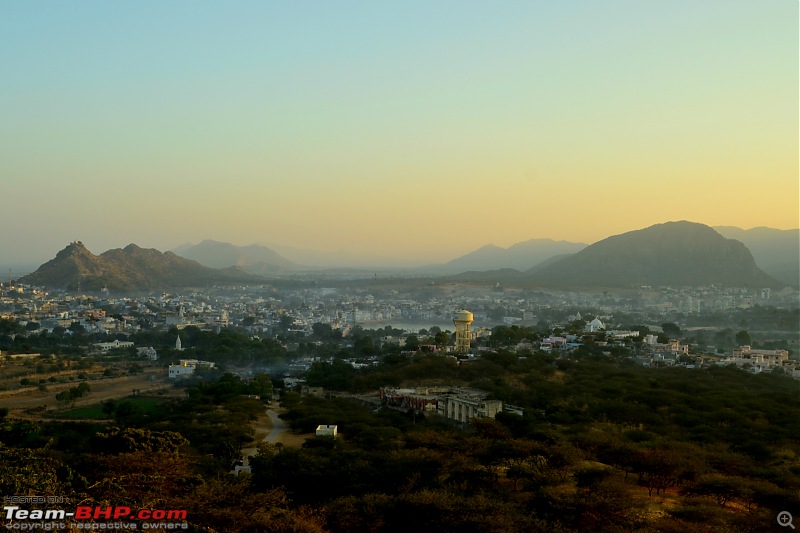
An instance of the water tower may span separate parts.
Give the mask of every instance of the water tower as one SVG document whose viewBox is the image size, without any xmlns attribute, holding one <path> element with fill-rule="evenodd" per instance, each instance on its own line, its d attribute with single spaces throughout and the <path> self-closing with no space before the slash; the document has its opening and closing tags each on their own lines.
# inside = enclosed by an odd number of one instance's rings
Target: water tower
<svg viewBox="0 0 800 533">
<path fill-rule="evenodd" d="M 471 325 L 473 321 L 473 313 L 466 310 L 461 310 L 456 312 L 453 322 L 455 327 L 456 333 L 455 348 L 457 353 L 466 353 L 470 351 L 471 331 Z"/>
</svg>

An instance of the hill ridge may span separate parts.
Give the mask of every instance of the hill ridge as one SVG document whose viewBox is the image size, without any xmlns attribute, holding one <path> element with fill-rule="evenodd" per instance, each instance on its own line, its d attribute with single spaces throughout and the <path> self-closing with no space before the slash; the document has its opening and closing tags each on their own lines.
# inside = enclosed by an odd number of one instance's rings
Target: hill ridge
<svg viewBox="0 0 800 533">
<path fill-rule="evenodd" d="M 195 286 L 223 282 L 258 282 L 263 278 L 237 270 L 219 270 L 203 266 L 195 261 L 183 258 L 171 252 L 162 252 L 152 248 L 146 249 L 132 243 L 123 248 L 115 248 L 98 255 L 93 254 L 79 241 L 74 241 L 57 253 L 55 257 L 42 265 L 34 272 L 20 278 L 21 282 L 50 288 L 77 289 L 80 284 L 81 290 L 94 291 L 104 288 L 122 291 L 150 290 L 163 288 Z"/>
<path fill-rule="evenodd" d="M 685 221 L 663 223 L 613 236 L 607 237 L 570 256 L 546 266 L 526 272 L 525 280 L 536 285 L 551 286 L 589 286 L 630 287 L 644 285 L 661 286 L 665 285 L 684 286 L 716 285 L 750 287 L 779 287 L 784 286 L 757 267 L 753 256 L 744 244 L 739 241 L 725 238 L 712 228 L 703 224 Z"/>
</svg>

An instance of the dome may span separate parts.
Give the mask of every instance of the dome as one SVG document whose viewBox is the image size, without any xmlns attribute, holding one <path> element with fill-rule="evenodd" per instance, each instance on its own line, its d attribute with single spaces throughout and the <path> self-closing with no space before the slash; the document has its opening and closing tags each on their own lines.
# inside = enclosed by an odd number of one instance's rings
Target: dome
<svg viewBox="0 0 800 533">
<path fill-rule="evenodd" d="M 603 322 L 598 319 L 600 318 L 595 318 L 595 319 L 587 323 L 585 327 L 585 331 L 592 332 L 596 332 L 606 328 Z"/>
</svg>

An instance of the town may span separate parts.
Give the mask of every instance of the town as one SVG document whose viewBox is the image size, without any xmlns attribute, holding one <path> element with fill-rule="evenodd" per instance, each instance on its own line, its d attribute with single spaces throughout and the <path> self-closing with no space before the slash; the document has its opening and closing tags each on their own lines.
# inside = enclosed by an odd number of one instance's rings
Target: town
<svg viewBox="0 0 800 533">
<path fill-rule="evenodd" d="M 394 346 L 397 352 L 409 355 L 419 351 L 469 364 L 486 353 L 503 349 L 523 356 L 538 352 L 568 358 L 572 353 L 588 347 L 600 354 L 621 354 L 642 367 L 682 366 L 690 369 L 732 365 L 750 373 L 780 372 L 800 380 L 798 353 L 798 303 L 796 291 L 789 287 L 780 290 L 713 287 L 642 287 L 638 290 L 600 291 L 542 291 L 488 284 L 391 279 L 330 281 L 328 287 L 309 280 L 253 286 L 216 286 L 197 291 L 116 296 L 106 289 L 94 294 L 78 294 L 15 283 L 0 283 L 0 320 L 14 326 L 0 335 L 0 350 L 6 361 L 68 354 L 75 357 L 131 353 L 131 362 L 163 369 L 163 375 L 172 378 L 190 376 L 198 366 L 232 372 L 243 377 L 260 371 L 285 380 L 288 387 L 300 387 L 313 363 L 330 363 L 337 357 L 356 369 L 381 364 L 382 346 Z M 188 332 L 199 330 L 217 334 L 226 329 L 254 339 L 269 339 L 281 347 L 285 356 L 277 360 L 249 360 L 210 353 L 206 362 L 188 357 Z M 469 330 L 460 341 L 453 319 L 458 309 L 469 309 Z M 171 332 L 170 347 L 145 344 L 154 334 Z M 337 355 L 325 355 L 322 344 L 332 344 L 343 350 Z M 17 388 L 22 385 L 7 382 L 4 388 Z M 29 385 L 36 375 L 24 378 Z"/>
</svg>

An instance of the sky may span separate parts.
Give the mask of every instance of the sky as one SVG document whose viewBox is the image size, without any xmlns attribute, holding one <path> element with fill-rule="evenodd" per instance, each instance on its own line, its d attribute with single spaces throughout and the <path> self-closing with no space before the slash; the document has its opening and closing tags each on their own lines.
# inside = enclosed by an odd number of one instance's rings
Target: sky
<svg viewBox="0 0 800 533">
<path fill-rule="evenodd" d="M 96 253 L 133 243 L 162 250 L 210 238 L 236 244 L 267 243 L 318 250 L 339 250 L 423 263 L 445 261 L 489 243 L 505 246 L 537 237 L 591 243 L 608 236 L 672 220 L 688 220 L 713 225 L 788 229 L 800 226 L 798 178 L 798 1 L 688 0 L 450 1 L 162 1 L 112 2 L 75 0 L 70 2 L 5 2 L 0 24 L 0 263 L 44 262 L 76 238 Z"/>
</svg>

